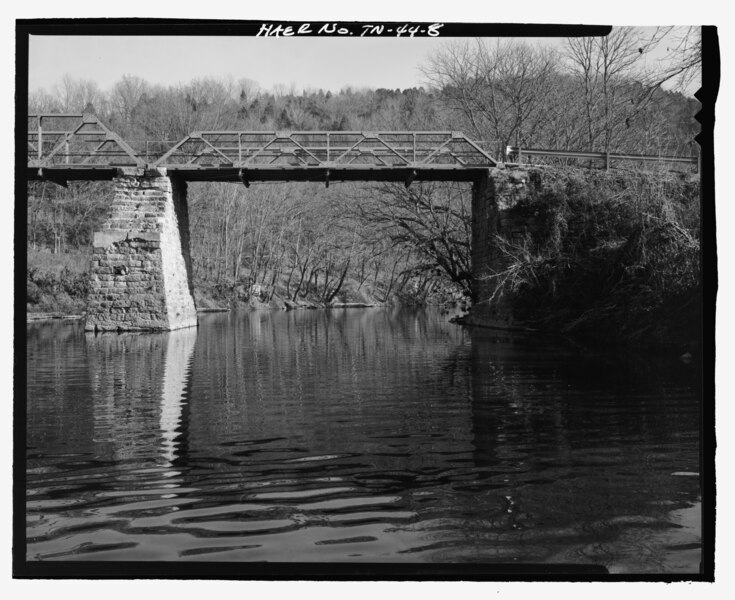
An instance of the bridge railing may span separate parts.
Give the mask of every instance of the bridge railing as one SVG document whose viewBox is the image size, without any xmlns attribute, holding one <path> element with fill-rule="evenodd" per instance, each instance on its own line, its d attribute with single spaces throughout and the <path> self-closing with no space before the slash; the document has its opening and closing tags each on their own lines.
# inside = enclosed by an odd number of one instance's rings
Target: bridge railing
<svg viewBox="0 0 735 600">
<path fill-rule="evenodd" d="M 581 161 L 593 161 L 599 166 L 607 169 L 612 168 L 613 164 L 627 163 L 631 165 L 642 163 L 652 165 L 657 165 L 669 167 L 673 165 L 682 165 L 686 167 L 694 166 L 698 173 L 700 157 L 696 156 L 646 155 L 630 153 L 580 152 L 536 149 L 529 149 L 513 146 L 509 146 L 506 151 L 506 164 L 520 165 L 533 163 L 552 164 L 577 164 Z"/>
</svg>

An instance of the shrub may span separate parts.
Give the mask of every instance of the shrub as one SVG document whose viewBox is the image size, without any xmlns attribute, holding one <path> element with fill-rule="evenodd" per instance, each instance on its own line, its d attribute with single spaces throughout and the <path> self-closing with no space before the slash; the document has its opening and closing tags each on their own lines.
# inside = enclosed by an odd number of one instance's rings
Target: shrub
<svg viewBox="0 0 735 600">
<path fill-rule="evenodd" d="M 37 284 L 29 280 L 27 283 L 27 291 L 26 296 L 27 302 L 32 304 L 36 304 L 40 301 L 41 295 L 41 291 Z"/>
<path fill-rule="evenodd" d="M 496 292 L 511 294 L 515 318 L 543 326 L 568 330 L 598 329 L 625 333 L 637 327 L 664 305 L 697 289 L 699 282 L 699 186 L 696 182 L 668 173 L 583 172 L 579 170 L 544 169 L 529 172 L 529 197 L 509 211 L 534 215 L 539 229 L 520 242 L 498 237 L 497 247 L 507 261 L 504 271 L 493 276 Z"/>
</svg>

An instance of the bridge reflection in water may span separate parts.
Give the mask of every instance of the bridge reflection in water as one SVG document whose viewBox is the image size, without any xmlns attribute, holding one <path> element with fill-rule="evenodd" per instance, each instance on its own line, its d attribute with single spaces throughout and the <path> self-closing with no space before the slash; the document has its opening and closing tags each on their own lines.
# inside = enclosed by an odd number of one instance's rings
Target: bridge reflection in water
<svg viewBox="0 0 735 600">
<path fill-rule="evenodd" d="M 619 357 L 596 356 L 534 338 L 470 332 L 443 322 L 437 313 L 389 310 L 258 312 L 241 315 L 204 315 L 198 328 L 165 334 L 84 336 L 79 325 L 29 327 L 28 457 L 28 555 L 30 559 L 441 562 L 551 562 L 603 564 L 614 571 L 695 571 L 698 564 L 698 457 L 697 398 L 687 373 L 651 362 L 629 363 Z"/>
</svg>

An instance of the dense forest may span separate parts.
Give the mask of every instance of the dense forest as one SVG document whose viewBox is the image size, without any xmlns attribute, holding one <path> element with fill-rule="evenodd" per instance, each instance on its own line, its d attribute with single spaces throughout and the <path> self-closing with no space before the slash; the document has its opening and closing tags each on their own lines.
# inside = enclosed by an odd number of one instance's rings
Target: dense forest
<svg viewBox="0 0 735 600">
<path fill-rule="evenodd" d="M 601 151 L 696 156 L 698 101 L 675 90 L 660 87 L 664 82 L 696 72 L 698 61 L 697 31 L 690 31 L 677 56 L 661 71 L 643 69 L 651 42 L 634 29 L 616 29 L 609 37 L 569 39 L 562 52 L 513 41 L 492 42 L 477 40 L 448 42 L 422 66 L 426 87 L 397 90 L 382 89 L 300 90 L 281 86 L 265 91 L 248 78 L 199 79 L 173 86 L 160 86 L 128 74 L 105 91 L 94 82 L 63 77 L 52 89 L 31 91 L 28 113 L 78 112 L 91 103 L 98 117 L 139 152 L 161 152 L 189 133 L 202 130 L 457 130 L 480 142 L 500 160 L 507 145 L 531 148 Z M 247 188 L 233 184 L 189 184 L 192 260 L 198 307 L 204 308 L 242 303 L 257 304 L 357 302 L 427 302 L 468 297 L 470 289 L 470 188 L 463 184 L 388 185 L 335 183 L 328 188 L 315 184 L 254 184 Z M 28 184 L 28 308 L 35 311 L 80 311 L 83 305 L 91 237 L 107 215 L 111 184 L 103 182 L 70 183 L 67 189 L 47 182 Z M 649 175 L 661 197 L 636 203 L 636 193 L 621 194 L 631 199 L 622 213 L 634 226 L 597 231 L 604 244 L 623 247 L 634 234 L 639 240 L 661 223 L 650 218 L 651 201 L 665 207 L 662 214 L 685 234 L 687 247 L 698 253 L 698 186 L 673 199 L 665 195 L 670 174 Z M 611 189 L 600 195 L 585 187 L 588 200 L 619 206 L 621 196 Z M 588 309 L 580 305 L 567 321 L 577 320 Z M 664 294 L 647 306 L 668 301 Z"/>
</svg>

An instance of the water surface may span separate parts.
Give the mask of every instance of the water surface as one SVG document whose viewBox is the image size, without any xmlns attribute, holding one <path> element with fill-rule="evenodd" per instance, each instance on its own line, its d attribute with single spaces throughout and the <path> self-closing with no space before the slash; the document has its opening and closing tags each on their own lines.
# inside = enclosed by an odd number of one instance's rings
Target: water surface
<svg viewBox="0 0 735 600">
<path fill-rule="evenodd" d="M 334 310 L 201 315 L 199 328 L 159 334 L 87 334 L 80 323 L 35 323 L 27 327 L 27 560 L 74 560 L 567 563 L 601 564 L 614 573 L 697 573 L 700 559 L 699 408 L 694 369 L 666 360 L 601 353 L 534 336 L 465 329 L 448 323 L 438 312 L 401 309 Z"/>
</svg>

